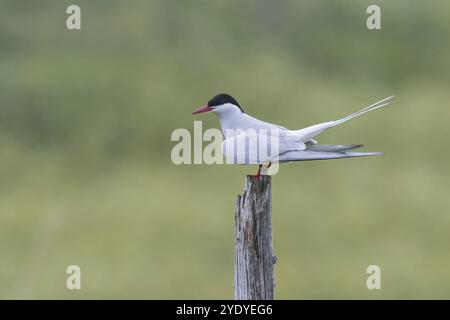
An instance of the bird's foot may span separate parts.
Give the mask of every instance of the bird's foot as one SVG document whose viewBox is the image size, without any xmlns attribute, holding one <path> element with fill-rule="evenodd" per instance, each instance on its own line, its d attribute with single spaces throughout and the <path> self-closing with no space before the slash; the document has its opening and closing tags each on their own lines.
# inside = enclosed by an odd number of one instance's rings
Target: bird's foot
<svg viewBox="0 0 450 320">
<path fill-rule="evenodd" d="M 262 167 L 265 169 L 267 169 L 271 167 L 271 161 L 263 161 L 262 163 Z"/>
<path fill-rule="evenodd" d="M 253 177 L 257 179 L 258 180 L 260 180 L 261 175 L 261 171 L 262 165 L 261 163 L 258 168 L 257 174 L 255 175 L 250 175 L 248 176 Z"/>
<path fill-rule="evenodd" d="M 250 177 L 254 177 L 258 180 L 260 180 L 262 175 L 261 172 L 261 168 L 266 169 L 270 168 L 271 164 L 271 161 L 265 161 L 261 164 L 259 165 L 257 174 L 255 175 L 249 175 Z"/>
</svg>

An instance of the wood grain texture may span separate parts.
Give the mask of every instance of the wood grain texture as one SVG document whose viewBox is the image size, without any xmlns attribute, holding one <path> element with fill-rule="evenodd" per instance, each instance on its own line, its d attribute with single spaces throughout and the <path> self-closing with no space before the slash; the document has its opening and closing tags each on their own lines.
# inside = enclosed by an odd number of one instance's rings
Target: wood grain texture
<svg viewBox="0 0 450 320">
<path fill-rule="evenodd" d="M 262 176 L 258 179 L 252 176 L 247 176 L 245 187 L 242 194 L 237 197 L 235 216 L 235 254 L 234 297 L 238 300 L 270 300 L 274 298 L 274 281 L 273 272 L 276 259 L 273 252 L 272 233 L 272 189 L 270 176 Z"/>
</svg>

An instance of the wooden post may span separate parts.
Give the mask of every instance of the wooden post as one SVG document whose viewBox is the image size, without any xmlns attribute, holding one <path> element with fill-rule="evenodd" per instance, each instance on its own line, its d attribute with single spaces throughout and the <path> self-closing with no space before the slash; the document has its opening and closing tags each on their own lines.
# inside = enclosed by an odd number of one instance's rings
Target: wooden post
<svg viewBox="0 0 450 320">
<path fill-rule="evenodd" d="M 274 298 L 274 287 L 273 268 L 276 258 L 273 253 L 272 234 L 272 197 L 271 176 L 265 175 L 258 179 L 253 176 L 247 176 L 245 186 L 242 195 L 238 195 L 235 216 L 235 231 L 234 298 L 238 300 L 269 300 Z"/>
</svg>

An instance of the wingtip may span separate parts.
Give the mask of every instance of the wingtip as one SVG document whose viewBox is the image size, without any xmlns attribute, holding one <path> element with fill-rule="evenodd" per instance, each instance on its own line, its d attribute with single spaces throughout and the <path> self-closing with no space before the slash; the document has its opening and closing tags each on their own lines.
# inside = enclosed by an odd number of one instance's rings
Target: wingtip
<svg viewBox="0 0 450 320">
<path fill-rule="evenodd" d="M 352 157 L 356 157 L 373 156 L 379 156 L 384 154 L 384 152 L 358 152 L 350 151 L 348 152 L 344 152 L 347 156 Z"/>
<path fill-rule="evenodd" d="M 369 155 L 378 156 L 384 155 L 384 152 L 368 152 L 367 154 Z"/>
</svg>

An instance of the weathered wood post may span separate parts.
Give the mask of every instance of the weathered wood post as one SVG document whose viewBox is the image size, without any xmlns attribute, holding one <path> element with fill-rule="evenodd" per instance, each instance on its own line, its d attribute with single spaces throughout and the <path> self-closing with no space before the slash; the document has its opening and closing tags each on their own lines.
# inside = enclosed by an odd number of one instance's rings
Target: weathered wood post
<svg viewBox="0 0 450 320">
<path fill-rule="evenodd" d="M 253 176 L 247 176 L 245 186 L 242 195 L 238 195 L 235 216 L 235 233 L 234 296 L 236 300 L 268 300 L 274 298 L 274 287 L 273 268 L 276 258 L 273 253 L 272 232 L 272 195 L 271 176 L 263 175 L 258 179 Z"/>
</svg>

